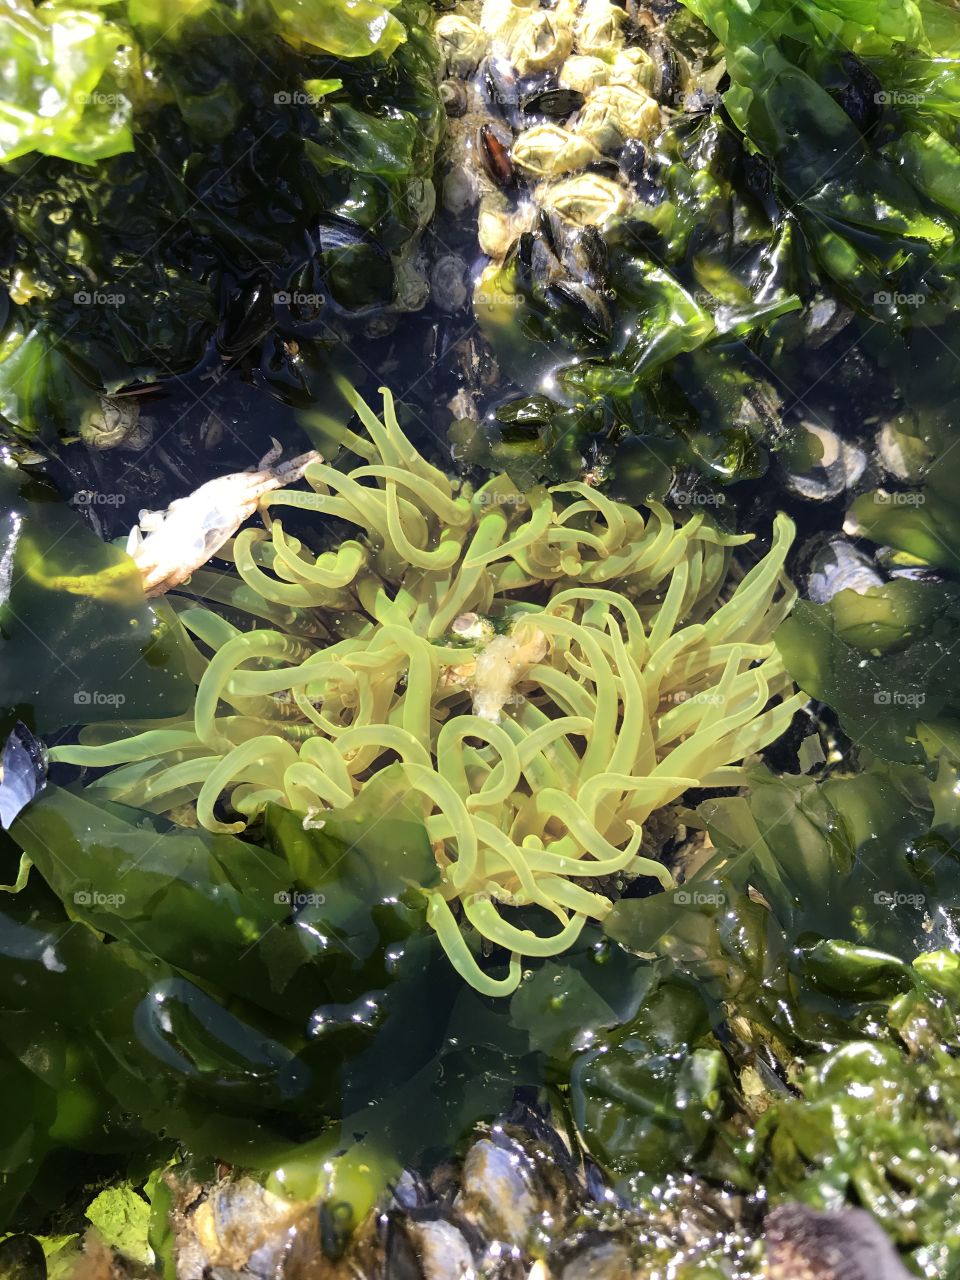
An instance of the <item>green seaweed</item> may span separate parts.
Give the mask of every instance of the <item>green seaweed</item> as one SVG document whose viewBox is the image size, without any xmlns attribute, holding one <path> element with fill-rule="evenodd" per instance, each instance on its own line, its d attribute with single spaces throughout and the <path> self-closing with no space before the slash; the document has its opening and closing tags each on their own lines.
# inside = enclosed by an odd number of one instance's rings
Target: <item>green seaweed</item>
<svg viewBox="0 0 960 1280">
<path fill-rule="evenodd" d="M 77 61 L 92 46 L 74 86 L 57 89 L 64 110 L 44 113 L 40 134 L 22 122 L 18 96 L 54 92 L 39 47 L 22 83 L 0 86 L 20 130 L 0 156 L 1 230 L 10 247 L 0 273 L 12 301 L 0 338 L 0 409 L 8 434 L 53 444 L 74 435 L 99 395 L 133 383 L 152 383 L 195 366 L 215 335 L 220 355 L 235 359 L 253 351 L 276 330 L 289 337 L 325 308 L 409 307 L 408 259 L 433 210 L 432 170 L 442 117 L 437 88 L 439 60 L 429 33 L 429 11 L 417 0 L 408 0 L 395 11 L 372 0 L 301 0 L 295 4 L 256 3 L 239 14 L 221 0 L 157 7 L 121 0 L 86 12 L 47 4 L 35 10 L 7 0 L 27 26 L 88 21 L 92 33 L 75 44 Z M 122 48 L 100 77 L 97 68 L 117 44 Z M 109 130 L 100 117 L 110 103 Z"/>
</svg>

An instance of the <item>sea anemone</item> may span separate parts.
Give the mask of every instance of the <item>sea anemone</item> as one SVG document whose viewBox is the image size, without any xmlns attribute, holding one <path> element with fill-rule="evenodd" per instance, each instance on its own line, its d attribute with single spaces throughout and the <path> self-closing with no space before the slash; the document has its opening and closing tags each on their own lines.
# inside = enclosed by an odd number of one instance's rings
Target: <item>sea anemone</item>
<svg viewBox="0 0 960 1280">
<path fill-rule="evenodd" d="M 196 573 L 189 586 L 222 613 L 180 599 L 177 606 L 198 686 L 192 719 L 87 729 L 82 745 L 56 748 L 53 759 L 110 769 L 90 784 L 109 798 L 182 817 L 185 803 L 210 832 L 239 832 L 271 802 L 303 812 L 307 825 L 348 804 L 384 768 L 396 766 L 419 803 L 441 874 L 428 896 L 427 917 L 458 973 L 484 993 L 507 994 L 520 980 L 523 958 L 553 956 L 571 945 L 588 919 L 602 920 L 611 907 L 611 890 L 640 875 L 673 885 L 666 866 L 640 849 L 646 820 L 692 787 L 737 784 L 736 763 L 782 734 L 799 704 L 770 636 L 795 599 L 782 567 L 794 530 L 785 515 L 776 517 L 771 550 L 729 588 L 730 548 L 750 539 L 722 532 L 701 512 L 679 521 L 654 501 L 645 515 L 581 482 L 521 492 L 503 475 L 473 490 L 427 462 L 401 431 L 388 390 L 382 420 L 354 393 L 349 397 L 368 434 L 343 433 L 343 442 L 363 463 L 346 470 L 315 461 L 304 472 L 311 491 L 280 489 L 261 500 L 265 528 L 245 528 L 225 549 L 236 570 Z M 356 534 L 314 554 L 281 523 L 285 507 L 353 525 Z M 462 925 L 510 953 L 509 970 L 499 978 L 480 966 Z M 539 908 L 559 926 L 539 932 L 509 917 L 513 908 Z M 256 621 L 243 630 L 222 615 Z"/>
</svg>

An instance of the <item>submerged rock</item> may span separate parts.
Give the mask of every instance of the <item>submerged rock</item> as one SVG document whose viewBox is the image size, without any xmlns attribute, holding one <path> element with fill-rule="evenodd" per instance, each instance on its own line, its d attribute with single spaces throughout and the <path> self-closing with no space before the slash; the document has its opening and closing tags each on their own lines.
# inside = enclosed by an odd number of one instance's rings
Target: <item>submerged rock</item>
<svg viewBox="0 0 960 1280">
<path fill-rule="evenodd" d="M 770 1280 L 911 1280 L 911 1276 L 900 1260 L 892 1243 L 878 1223 L 863 1209 L 846 1209 L 835 1212 L 821 1212 L 800 1204 L 789 1203 L 776 1208 L 768 1217 L 766 1240 Z"/>
</svg>

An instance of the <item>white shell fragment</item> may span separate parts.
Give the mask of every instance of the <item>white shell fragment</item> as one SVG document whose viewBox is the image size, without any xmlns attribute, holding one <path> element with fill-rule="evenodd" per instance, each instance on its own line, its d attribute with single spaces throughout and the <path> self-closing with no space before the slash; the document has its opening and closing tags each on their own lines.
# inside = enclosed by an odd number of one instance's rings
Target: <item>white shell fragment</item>
<svg viewBox="0 0 960 1280">
<path fill-rule="evenodd" d="M 274 466 L 280 453 L 280 444 L 274 440 L 273 447 L 254 469 L 232 474 L 209 481 L 184 498 L 175 500 L 163 511 L 141 510 L 138 524 L 129 533 L 126 549 L 141 571 L 145 593 L 148 597 L 161 595 L 186 581 L 194 571 L 205 565 L 255 511 L 263 494 L 300 480 L 308 465 L 320 457 L 314 450 Z"/>
</svg>

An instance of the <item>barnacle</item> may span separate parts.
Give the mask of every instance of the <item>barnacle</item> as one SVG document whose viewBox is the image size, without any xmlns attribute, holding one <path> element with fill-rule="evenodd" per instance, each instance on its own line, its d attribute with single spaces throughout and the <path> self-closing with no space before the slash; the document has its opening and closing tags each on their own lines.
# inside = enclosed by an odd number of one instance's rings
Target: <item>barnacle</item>
<svg viewBox="0 0 960 1280">
<path fill-rule="evenodd" d="M 261 499 L 266 528 L 246 528 L 227 546 L 237 574 L 197 573 L 190 587 L 235 617 L 243 610 L 261 624 L 243 631 L 221 614 L 182 600 L 178 615 L 191 642 L 197 690 L 193 716 L 180 721 L 94 728 L 82 745 L 56 748 L 57 760 L 110 768 L 91 785 L 106 797 L 168 813 L 193 800 L 199 824 L 213 832 L 239 831 L 271 801 L 316 816 L 348 804 L 381 770 L 394 766 L 420 804 L 442 877 L 428 896 L 427 917 L 457 970 L 478 989 L 494 995 L 516 988 L 524 957 L 556 955 L 574 942 L 586 921 L 606 916 L 612 880 L 647 875 L 670 887 L 668 869 L 640 850 L 645 821 L 690 788 L 737 783 L 736 763 L 773 740 L 788 724 L 799 702 L 770 637 L 794 601 L 782 565 L 794 530 L 778 515 L 771 550 L 728 591 L 729 549 L 750 539 L 720 532 L 702 512 L 678 522 L 656 502 L 646 516 L 578 481 L 521 494 L 504 475 L 472 492 L 426 461 L 403 434 L 386 390 L 382 421 L 354 392 L 348 392 L 368 435 L 345 432 L 345 445 L 363 461 L 348 472 L 316 460 L 303 473 L 312 491 L 276 490 Z M 347 522 L 357 534 L 316 555 L 283 526 L 282 512 L 291 508 Z M 461 928 L 464 924 L 511 953 L 507 974 L 497 978 L 480 966 Z M 217 815 L 223 799 L 238 817 L 230 823 Z"/>
</svg>

